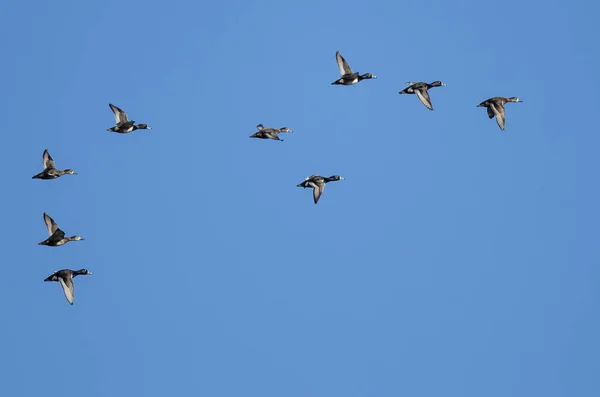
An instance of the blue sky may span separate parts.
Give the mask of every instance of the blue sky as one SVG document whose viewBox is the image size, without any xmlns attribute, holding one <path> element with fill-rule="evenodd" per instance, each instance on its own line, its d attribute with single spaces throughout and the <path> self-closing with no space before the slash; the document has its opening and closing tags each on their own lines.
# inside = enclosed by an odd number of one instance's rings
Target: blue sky
<svg viewBox="0 0 600 397">
<path fill-rule="evenodd" d="M 4 204 L 1 259 L 6 280 L 0 292 L 2 311 L 1 396 L 68 396 L 355 397 L 521 397 L 598 397 L 600 386 L 598 227 L 598 97 L 600 58 L 595 36 L 599 6 L 592 2 L 549 1 L 542 8 L 534 2 L 364 1 L 160 2 L 4 1 L 0 15 L 3 128 Z M 75 305 L 67 304 L 59 285 L 42 281 L 56 269 L 84 267 L 95 274 L 75 278 Z M 47 237 L 41 214 L 48 212 L 68 234 L 79 234 L 87 239 L 56 248 L 35 245 Z M 525 102 L 506 105 L 506 130 L 502 132 L 477 104 L 492 96 L 518 96 Z M 339 77 L 334 51 L 340 50 L 355 71 L 378 76 L 350 87 L 329 85 Z M 436 81 L 448 84 L 430 91 L 435 111 L 428 111 L 415 96 L 397 95 L 407 81 Z M 154 128 L 122 136 L 105 130 L 115 124 L 108 102 L 123 108 L 132 119 Z M 317 206 L 309 191 L 295 187 L 305 176 L 341 174 L 346 180 L 329 184 Z M 48 149 L 59 168 L 73 168 L 80 174 L 51 181 L 31 180 L 41 169 L 42 150 Z M 294 129 L 283 142 L 249 139 L 257 124 Z"/>
</svg>

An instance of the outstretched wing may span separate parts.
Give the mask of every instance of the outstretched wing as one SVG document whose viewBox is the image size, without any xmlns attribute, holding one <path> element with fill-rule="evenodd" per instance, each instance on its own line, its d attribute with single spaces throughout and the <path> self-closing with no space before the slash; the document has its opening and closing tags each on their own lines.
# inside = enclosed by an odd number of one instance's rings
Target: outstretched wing
<svg viewBox="0 0 600 397">
<path fill-rule="evenodd" d="M 63 289 L 64 294 L 68 302 L 72 305 L 74 300 L 74 285 L 72 279 L 67 278 L 63 279 L 62 277 L 58 277 L 58 281 L 59 281 Z"/>
<path fill-rule="evenodd" d="M 313 183 L 313 195 L 314 203 L 317 204 L 322 193 L 325 187 L 325 184 L 317 184 Z"/>
<path fill-rule="evenodd" d="M 46 149 L 43 154 L 43 165 L 44 169 L 49 168 L 55 168 L 54 160 L 52 158 L 47 149 Z"/>
<path fill-rule="evenodd" d="M 110 103 L 109 104 L 109 105 L 114 114 L 117 125 L 121 123 L 126 123 L 128 120 L 128 116 L 123 110 L 116 106 Z"/>
<path fill-rule="evenodd" d="M 52 236 L 59 228 L 59 227 L 53 219 L 48 215 L 44 212 L 44 219 L 49 235 Z"/>
<path fill-rule="evenodd" d="M 433 110 L 429 94 L 428 93 L 427 89 L 417 89 L 413 91 L 415 92 L 415 93 L 419 99 L 428 109 Z"/>
<path fill-rule="evenodd" d="M 489 107 L 495 115 L 497 123 L 501 130 L 504 130 L 505 126 L 505 110 L 503 106 L 501 104 L 497 103 L 490 103 Z"/>
<path fill-rule="evenodd" d="M 338 50 L 336 53 L 336 59 L 340 73 L 342 76 L 346 74 L 353 74 L 352 70 L 349 65 L 346 61 L 342 56 Z"/>
</svg>

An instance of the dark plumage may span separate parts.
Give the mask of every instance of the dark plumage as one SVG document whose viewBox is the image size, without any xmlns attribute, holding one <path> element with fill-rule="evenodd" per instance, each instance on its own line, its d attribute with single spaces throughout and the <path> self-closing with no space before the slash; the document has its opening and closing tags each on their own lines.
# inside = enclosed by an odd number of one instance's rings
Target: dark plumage
<svg viewBox="0 0 600 397">
<path fill-rule="evenodd" d="M 350 66 L 342 56 L 338 50 L 336 53 L 336 59 L 341 76 L 342 77 L 330 84 L 335 85 L 353 85 L 364 79 L 376 79 L 376 76 L 370 73 L 368 73 L 361 75 L 357 72 L 353 72 Z"/>
<path fill-rule="evenodd" d="M 43 164 L 44 170 L 41 172 L 33 176 L 32 179 L 42 179 L 46 180 L 55 179 L 63 175 L 68 174 L 78 174 L 72 169 L 59 170 L 55 168 L 55 164 L 47 149 L 43 153 Z"/>
<path fill-rule="evenodd" d="M 284 140 L 279 138 L 278 134 L 282 132 L 292 132 L 292 130 L 287 127 L 282 127 L 279 129 L 269 128 L 265 128 L 261 123 L 255 127 L 259 130 L 250 136 L 251 138 L 270 139 L 281 141 Z"/>
<path fill-rule="evenodd" d="M 135 121 L 131 120 L 128 120 L 128 115 L 121 109 L 113 104 L 109 103 L 109 107 L 110 107 L 114 114 L 115 118 L 117 124 L 113 127 L 107 129 L 107 131 L 111 131 L 119 133 L 129 133 L 135 130 L 140 129 L 146 129 L 150 130 L 153 129 L 145 124 L 141 124 L 135 125 Z"/>
<path fill-rule="evenodd" d="M 433 110 L 433 109 L 430 97 L 428 93 L 428 89 L 435 87 L 443 86 L 447 85 L 439 81 L 435 81 L 429 84 L 424 82 L 407 82 L 408 86 L 403 90 L 398 93 L 401 94 L 416 94 L 419 99 L 428 109 Z"/>
<path fill-rule="evenodd" d="M 486 107 L 488 116 L 490 119 L 495 117 L 498 125 L 501 130 L 505 130 L 505 110 L 504 105 L 509 102 L 523 102 L 517 97 L 512 97 L 508 98 L 504 97 L 494 97 L 480 103 L 477 107 Z"/>
<path fill-rule="evenodd" d="M 61 285 L 65 296 L 68 302 L 72 305 L 74 300 L 74 289 L 73 278 L 79 275 L 89 275 L 93 274 L 86 269 L 82 269 L 75 271 L 68 269 L 64 269 L 55 272 L 44 280 L 45 282 L 54 281 L 59 282 Z"/>
<path fill-rule="evenodd" d="M 309 188 L 313 188 L 313 196 L 314 202 L 316 205 L 325 187 L 326 183 L 345 179 L 338 175 L 334 175 L 329 177 L 325 177 L 315 174 L 314 175 L 307 177 L 304 181 L 297 185 L 297 187 Z"/>
<path fill-rule="evenodd" d="M 55 221 L 48 215 L 44 211 L 44 220 L 50 237 L 43 241 L 38 243 L 38 245 L 44 245 L 56 247 L 56 246 L 60 246 L 70 241 L 77 241 L 84 240 L 82 237 L 78 236 L 65 237 L 65 233 L 61 230 Z"/>
</svg>

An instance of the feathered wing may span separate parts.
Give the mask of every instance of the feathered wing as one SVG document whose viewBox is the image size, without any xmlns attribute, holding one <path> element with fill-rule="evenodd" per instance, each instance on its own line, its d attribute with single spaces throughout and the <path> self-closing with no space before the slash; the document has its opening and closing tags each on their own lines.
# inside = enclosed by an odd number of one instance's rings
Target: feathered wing
<svg viewBox="0 0 600 397">
<path fill-rule="evenodd" d="M 74 300 L 74 285 L 72 279 L 67 278 L 63 279 L 62 277 L 58 277 L 58 281 L 59 281 L 63 289 L 64 294 L 68 302 L 72 305 Z"/>
<path fill-rule="evenodd" d="M 427 89 L 417 89 L 413 91 L 415 92 L 415 93 L 419 99 L 428 109 L 433 110 L 429 94 L 428 93 Z"/>
<path fill-rule="evenodd" d="M 321 190 L 318 185 L 313 188 L 313 195 L 314 203 L 317 204 L 319 199 L 321 195 Z"/>
<path fill-rule="evenodd" d="M 320 184 L 315 183 L 311 183 L 313 187 L 313 194 L 314 202 L 316 205 L 325 187 L 325 185 L 324 183 Z"/>
<path fill-rule="evenodd" d="M 338 65 L 339 71 L 342 76 L 348 74 L 353 74 L 351 67 L 349 65 L 339 52 L 338 50 L 336 53 L 336 60 Z"/>
<path fill-rule="evenodd" d="M 54 161 L 48 151 L 49 150 L 45 150 L 43 154 L 43 165 L 44 169 L 49 168 L 55 168 L 55 164 Z"/>
<path fill-rule="evenodd" d="M 504 107 L 500 104 L 490 103 L 489 107 L 493 112 L 496 118 L 497 123 L 501 130 L 504 130 L 505 126 L 505 111 Z"/>
<path fill-rule="evenodd" d="M 49 235 L 52 236 L 59 228 L 59 227 L 56 223 L 50 216 L 45 213 L 44 214 L 44 219 Z"/>
<path fill-rule="evenodd" d="M 109 104 L 109 105 L 114 114 L 117 125 L 118 125 L 122 123 L 126 123 L 128 120 L 128 116 L 123 110 L 116 106 L 110 103 Z"/>
</svg>

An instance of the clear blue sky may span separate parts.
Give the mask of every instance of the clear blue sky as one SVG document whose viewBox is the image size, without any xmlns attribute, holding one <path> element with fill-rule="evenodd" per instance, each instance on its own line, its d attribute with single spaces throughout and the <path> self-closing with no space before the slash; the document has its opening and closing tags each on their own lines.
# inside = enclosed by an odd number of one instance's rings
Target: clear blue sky
<svg viewBox="0 0 600 397">
<path fill-rule="evenodd" d="M 24 2 L 4 1 L 0 18 L 3 129 L 3 245 L 0 256 L 5 278 L 0 293 L 2 312 L 0 366 L 1 396 L 420 397 L 595 397 L 600 395 L 599 226 L 599 130 L 597 126 L 600 59 L 596 38 L 599 7 L 595 2 L 453 1 L 229 1 L 217 2 L 97 1 Z M 42 281 L 56 269 L 84 267 L 95 274 L 75 278 L 75 305 L 67 304 L 59 284 Z M 46 210 L 68 234 L 80 234 L 87 239 L 56 248 L 35 245 L 47 237 L 42 215 Z M 505 132 L 477 104 L 492 96 L 518 96 L 525 102 L 508 105 Z M 444 81 L 448 86 L 430 90 L 435 111 L 428 111 L 415 96 L 397 95 L 407 81 Z M 318 205 L 297 184 L 312 173 L 342 175 L 345 180 L 328 185 Z M 123 108 L 134 120 L 154 127 L 123 136 L 105 131 L 115 123 L 108 102 Z M 339 49 L 355 71 L 378 76 L 350 87 L 329 85 L 340 76 L 334 58 Z M 73 168 L 80 174 L 51 181 L 32 180 L 47 147 L 59 168 Z M 249 139 L 257 124 L 294 129 L 283 142 Z"/>
</svg>

